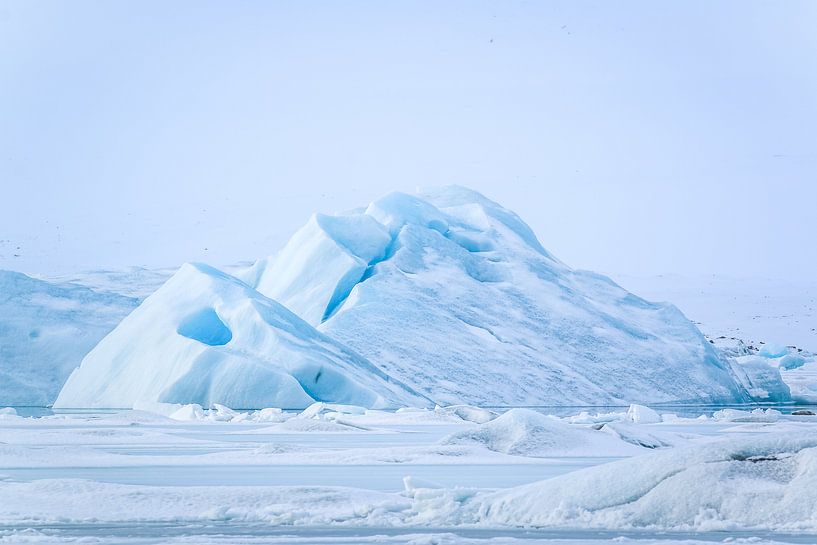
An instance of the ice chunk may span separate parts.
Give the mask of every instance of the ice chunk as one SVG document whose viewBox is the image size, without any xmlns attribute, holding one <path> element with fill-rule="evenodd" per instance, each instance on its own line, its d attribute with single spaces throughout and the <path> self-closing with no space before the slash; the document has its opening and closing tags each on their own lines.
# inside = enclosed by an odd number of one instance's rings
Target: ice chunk
<svg viewBox="0 0 817 545">
<path fill-rule="evenodd" d="M 357 406 L 320 402 L 316 402 L 311 405 L 298 414 L 298 418 L 315 418 L 327 413 L 332 413 L 356 415 L 360 415 L 365 414 L 366 408 Z"/>
<path fill-rule="evenodd" d="M 631 404 L 627 412 L 628 419 L 637 424 L 647 424 L 660 423 L 662 420 L 659 414 L 651 408 L 641 405 L 635 404 Z"/>
<path fill-rule="evenodd" d="M 253 412 L 248 419 L 255 422 L 282 422 L 288 419 L 288 418 L 280 408 L 266 408 Z"/>
<path fill-rule="evenodd" d="M 788 354 L 779 359 L 778 368 L 784 370 L 791 370 L 796 369 L 801 367 L 805 364 L 807 360 L 803 357 L 799 355 L 793 354 Z"/>
<path fill-rule="evenodd" d="M 786 355 L 789 351 L 787 347 L 779 344 L 773 343 L 767 343 L 762 347 L 758 353 L 758 355 L 763 357 L 770 358 L 778 358 Z"/>
<path fill-rule="evenodd" d="M 748 411 L 726 408 L 714 412 L 713 417 L 715 420 L 733 422 L 776 422 L 781 415 L 780 411 L 773 409 L 755 409 Z"/>
<path fill-rule="evenodd" d="M 152 295 L 89 353 L 61 391 L 54 407 L 126 407 L 153 402 L 193 404 L 209 407 L 216 403 L 237 408 L 270 407 L 303 408 L 319 400 L 378 407 L 407 403 L 424 404 L 423 400 L 392 380 L 363 358 L 321 334 L 281 305 L 265 297 L 233 277 L 204 265 L 184 265 L 165 285 Z M 197 415 L 195 410 L 186 408 L 186 414 Z"/>
<path fill-rule="evenodd" d="M 736 377 L 753 399 L 768 402 L 786 402 L 791 400 L 790 388 L 783 380 L 779 369 L 771 365 L 768 359 L 756 356 L 743 356 L 734 359 L 732 366 Z"/>
<path fill-rule="evenodd" d="M 203 420 L 206 418 L 206 414 L 201 406 L 197 404 L 187 404 L 184 405 L 176 411 L 169 415 L 170 419 L 184 421 L 194 421 Z"/>
</svg>

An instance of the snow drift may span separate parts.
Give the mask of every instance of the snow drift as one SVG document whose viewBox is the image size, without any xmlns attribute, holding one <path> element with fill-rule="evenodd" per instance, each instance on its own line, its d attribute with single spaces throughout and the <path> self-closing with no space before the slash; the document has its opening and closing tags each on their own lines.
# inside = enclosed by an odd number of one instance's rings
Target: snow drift
<svg viewBox="0 0 817 545">
<path fill-rule="evenodd" d="M 640 449 L 609 434 L 566 423 L 555 417 L 546 415 L 527 409 L 511 409 L 502 415 L 488 422 L 471 429 L 451 434 L 441 440 L 441 444 L 478 445 L 494 451 L 514 455 L 535 457 L 564 456 L 576 455 L 583 456 L 620 456 L 638 454 Z"/>
<path fill-rule="evenodd" d="M 318 400 L 374 407 L 428 403 L 408 389 L 395 382 L 359 355 L 323 335 L 281 305 L 263 296 L 235 278 L 206 265 L 183 265 L 177 273 L 124 320 L 90 352 L 70 377 L 55 402 L 54 407 L 99 407 L 120 408 L 148 402 L 195 403 L 207 407 L 215 403 L 238 408 L 269 407 L 304 408 Z"/>
<path fill-rule="evenodd" d="M 494 526 L 552 527 L 641 528 L 706 531 L 739 529 L 814 530 L 817 526 L 817 512 L 813 509 L 817 485 L 817 435 L 813 434 L 798 437 L 778 434 L 770 437 L 723 441 L 717 443 L 668 450 L 589 468 L 537 483 L 490 493 L 477 493 L 468 498 L 453 499 L 454 491 L 413 490 L 418 521 L 475 524 Z"/>
<path fill-rule="evenodd" d="M 259 261 L 243 278 L 265 295 L 278 299 L 322 332 L 357 351 L 388 374 L 441 404 L 520 405 L 616 404 L 670 402 L 745 402 L 747 391 L 736 382 L 731 370 L 691 322 L 671 305 L 650 303 L 629 293 L 604 276 L 569 268 L 544 250 L 529 227 L 513 213 L 473 191 L 450 186 L 417 197 L 399 193 L 388 194 L 363 211 L 336 216 L 314 216 L 278 256 Z"/>
</svg>

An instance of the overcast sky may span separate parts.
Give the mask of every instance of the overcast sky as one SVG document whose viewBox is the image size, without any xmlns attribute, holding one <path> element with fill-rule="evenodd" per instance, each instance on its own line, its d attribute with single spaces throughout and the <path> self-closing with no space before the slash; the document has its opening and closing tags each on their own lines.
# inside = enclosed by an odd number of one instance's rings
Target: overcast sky
<svg viewBox="0 0 817 545">
<path fill-rule="evenodd" d="M 632 274 L 722 274 L 800 279 L 815 277 L 817 254 L 817 2 L 605 2 L 241 2 L 0 0 L 0 268 L 47 274 L 125 265 L 168 266 L 192 260 L 221 265 L 271 254 L 315 211 L 329 212 L 362 206 L 385 192 L 452 183 L 471 186 L 516 212 L 534 228 L 544 246 L 573 267 Z"/>
</svg>

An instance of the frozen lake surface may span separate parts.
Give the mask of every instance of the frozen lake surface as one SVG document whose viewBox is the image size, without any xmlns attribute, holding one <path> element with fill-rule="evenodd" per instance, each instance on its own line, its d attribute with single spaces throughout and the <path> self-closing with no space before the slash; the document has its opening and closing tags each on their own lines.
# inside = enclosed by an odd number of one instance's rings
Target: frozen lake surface
<svg viewBox="0 0 817 545">
<path fill-rule="evenodd" d="M 0 506 L 0 543 L 97 543 L 106 544 L 195 543 L 199 544 L 346 543 L 442 544 L 449 543 L 617 543 L 623 540 L 641 544 L 714 542 L 759 543 L 817 543 L 817 532 L 807 527 L 700 529 L 617 527 L 524 527 L 466 518 L 456 507 L 508 488 L 571 475 L 628 459 L 731 439 L 760 441 L 776 434 L 807 437 L 817 433 L 817 416 L 793 416 L 772 411 L 716 413 L 691 407 L 651 422 L 638 423 L 622 408 L 606 408 L 558 418 L 538 417 L 545 409 L 479 424 L 486 411 L 456 414 L 453 410 L 355 413 L 328 408 L 313 415 L 280 412 L 259 422 L 258 413 L 209 414 L 186 422 L 143 411 L 47 414 L 35 417 L 0 415 L 0 490 L 6 500 Z"/>
</svg>

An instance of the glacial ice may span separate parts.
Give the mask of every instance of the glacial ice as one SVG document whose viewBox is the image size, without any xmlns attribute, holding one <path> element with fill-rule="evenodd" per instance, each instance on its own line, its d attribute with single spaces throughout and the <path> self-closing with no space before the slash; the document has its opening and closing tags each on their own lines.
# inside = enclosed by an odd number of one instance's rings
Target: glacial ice
<svg viewBox="0 0 817 545">
<path fill-rule="evenodd" d="M 768 402 L 785 402 L 791 400 L 791 391 L 783 380 L 779 369 L 770 365 L 766 358 L 755 356 L 742 356 L 733 359 L 732 364 L 736 377 L 753 399 Z"/>
<path fill-rule="evenodd" d="M 298 301 L 287 295 L 281 302 L 328 336 L 356 350 L 384 372 L 440 404 L 521 405 L 618 404 L 668 402 L 746 402 L 748 393 L 736 382 L 731 368 L 682 314 L 671 305 L 650 303 L 625 291 L 604 276 L 567 267 L 544 250 L 529 227 L 513 213 L 473 191 L 459 187 L 447 187 L 412 196 L 394 192 L 371 204 L 364 212 L 336 217 L 345 226 L 355 218 L 365 229 L 327 229 L 325 217 L 311 219 L 278 256 L 259 261 L 246 278 L 259 291 L 272 298 L 298 292 Z"/>
<path fill-rule="evenodd" d="M 376 407 L 427 403 L 424 399 L 391 380 L 362 357 L 320 333 L 281 305 L 263 296 L 235 278 L 207 266 L 187 264 L 156 292 L 148 298 L 89 353 L 70 377 L 55 402 L 54 407 L 94 407 L 123 408 L 153 402 L 187 404 L 176 417 L 196 417 L 194 403 L 207 408 L 215 403 L 238 408 L 280 407 L 305 408 L 317 400 Z"/>
<path fill-rule="evenodd" d="M 236 278 L 208 267 L 187 265 L 100 342 L 66 384 L 55 406 L 131 406 L 134 402 L 215 403 L 244 408 L 276 407 L 301 408 L 319 400 L 373 407 L 387 405 L 622 405 L 667 402 L 744 402 L 753 398 L 787 400 L 779 374 L 728 362 L 674 306 L 641 300 L 599 274 L 571 269 L 547 252 L 519 216 L 471 190 L 451 186 L 412 196 L 394 192 L 370 204 L 366 209 L 333 216 L 316 213 L 277 255 L 259 260 Z"/>
</svg>

